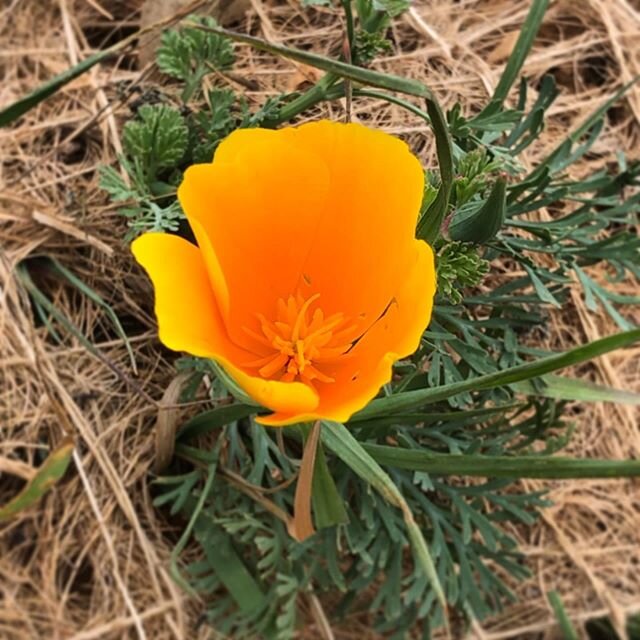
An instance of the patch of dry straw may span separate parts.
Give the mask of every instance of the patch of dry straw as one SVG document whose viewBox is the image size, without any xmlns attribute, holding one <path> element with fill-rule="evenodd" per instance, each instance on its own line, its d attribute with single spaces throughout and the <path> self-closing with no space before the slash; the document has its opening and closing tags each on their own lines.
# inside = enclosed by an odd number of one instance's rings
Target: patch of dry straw
<svg viewBox="0 0 640 640">
<path fill-rule="evenodd" d="M 201 607 L 174 586 L 165 569 L 175 531 L 151 508 L 147 476 L 153 460 L 156 405 L 174 374 L 171 355 L 161 350 L 153 331 L 150 290 L 122 240 L 126 227 L 97 187 L 96 166 L 112 161 L 120 149 L 120 129 L 128 114 L 122 81 L 144 82 L 146 71 L 137 69 L 134 55 L 128 54 L 85 75 L 23 118 L 17 127 L 0 131 L 0 426 L 0 461 L 18 460 L 38 465 L 43 447 L 56 444 L 67 431 L 78 441 L 75 463 L 63 482 L 34 509 L 0 528 L 0 638 L 201 638 L 214 636 L 197 622 Z M 640 609 L 640 505 L 637 481 L 527 482 L 528 490 L 549 486 L 554 504 L 535 527 L 516 530 L 535 577 L 515 587 L 521 601 L 493 619 L 474 626 L 470 635 L 488 640 L 554 635 L 555 621 L 544 596 L 549 589 L 558 589 L 574 621 L 611 613 L 619 631 L 625 615 Z M 483 103 L 495 85 L 529 3 L 524 0 L 423 0 L 393 26 L 394 51 L 378 67 L 426 81 L 447 106 L 460 99 L 470 110 Z M 553 1 L 525 72 L 534 82 L 547 72 L 554 74 L 562 90 L 542 143 L 526 155 L 528 165 L 624 82 L 640 72 L 640 14 L 629 0 Z M 133 31 L 139 21 L 139 1 L 69 0 L 10 0 L 0 10 L 0 103 L 5 105 L 99 47 Z M 332 54 L 339 50 L 343 26 L 339 13 L 325 9 L 301 9 L 296 1 L 253 2 L 241 27 L 272 40 Z M 640 454 L 637 414 L 628 408 L 599 405 L 576 409 L 577 430 L 570 451 L 577 456 L 630 457 Z M 640 138 L 640 92 L 636 89 L 611 113 L 600 141 L 575 171 L 582 174 L 611 162 L 619 149 L 637 158 Z M 300 86 L 317 75 L 311 70 L 241 47 L 236 74 L 259 85 L 245 94 L 251 102 Z M 353 117 L 404 137 L 425 161 L 433 162 L 433 141 L 425 124 L 398 107 L 361 99 L 353 105 Z M 28 259 L 38 285 L 96 346 L 101 357 L 90 353 L 59 325 L 59 343 L 46 332 L 14 275 L 17 264 Z M 570 305 L 552 317 L 547 344 L 557 349 L 614 332 L 615 326 L 601 315 L 588 314 L 578 293 Z M 44 269 L 43 256 L 54 256 L 97 291 L 125 322 L 136 353 L 137 374 L 103 311 Z M 580 375 L 622 388 L 640 388 L 637 349 L 607 357 L 577 371 Z M 354 616 L 332 631 L 336 638 L 369 637 L 366 619 Z M 14 494 L 22 481 L 0 474 L 0 504 Z M 322 114 L 343 119 L 344 105 L 331 105 Z M 322 633 L 311 619 L 304 636 L 317 637 Z"/>
</svg>

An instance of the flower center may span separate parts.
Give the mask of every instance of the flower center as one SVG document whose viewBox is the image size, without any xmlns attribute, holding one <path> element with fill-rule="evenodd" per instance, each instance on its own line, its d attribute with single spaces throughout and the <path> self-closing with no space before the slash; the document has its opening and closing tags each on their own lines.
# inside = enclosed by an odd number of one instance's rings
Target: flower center
<svg viewBox="0 0 640 640">
<path fill-rule="evenodd" d="M 261 333 L 245 328 L 243 329 L 263 347 L 264 356 L 245 364 L 245 366 L 258 368 L 258 374 L 267 379 L 276 379 L 287 382 L 298 379 L 309 384 L 314 380 L 327 383 L 335 380 L 321 370 L 347 354 L 356 337 L 357 327 L 347 321 L 341 312 L 325 317 L 323 310 L 315 305 L 320 296 L 316 294 L 305 299 L 300 293 L 278 301 L 275 321 L 270 321 L 261 314 L 257 314 L 260 324 Z"/>
</svg>

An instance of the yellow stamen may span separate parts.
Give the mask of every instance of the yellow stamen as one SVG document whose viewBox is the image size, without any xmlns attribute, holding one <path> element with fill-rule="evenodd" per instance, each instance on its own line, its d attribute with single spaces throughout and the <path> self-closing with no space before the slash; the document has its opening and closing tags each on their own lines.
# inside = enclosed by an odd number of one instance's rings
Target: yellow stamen
<svg viewBox="0 0 640 640">
<path fill-rule="evenodd" d="M 313 382 L 332 383 L 335 379 L 318 369 L 318 364 L 326 365 L 344 357 L 350 357 L 345 353 L 351 348 L 351 341 L 345 338 L 357 335 L 356 326 L 346 321 L 343 313 L 336 313 L 326 317 L 322 309 L 311 310 L 312 305 L 318 301 L 321 295 L 315 294 L 305 299 L 299 294 L 278 299 L 276 306 L 276 317 L 270 320 L 261 314 L 257 315 L 260 325 L 260 332 L 245 328 L 245 332 L 261 345 L 273 350 L 270 354 L 264 356 L 264 350 L 256 359 L 246 363 L 246 367 L 257 368 L 261 377 L 289 382 L 299 379 L 308 384 Z"/>
</svg>

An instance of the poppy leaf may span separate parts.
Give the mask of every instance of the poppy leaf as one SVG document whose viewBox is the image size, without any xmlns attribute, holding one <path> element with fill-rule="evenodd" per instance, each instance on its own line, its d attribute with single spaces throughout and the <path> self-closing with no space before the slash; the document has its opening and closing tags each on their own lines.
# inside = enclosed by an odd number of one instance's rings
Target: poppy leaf
<svg viewBox="0 0 640 640">
<path fill-rule="evenodd" d="M 249 405 L 237 403 L 233 404 L 220 406 L 208 411 L 203 412 L 188 420 L 178 432 L 177 436 L 179 440 L 186 440 L 207 433 L 212 430 L 216 429 L 250 416 L 256 412 L 256 407 Z"/>
<path fill-rule="evenodd" d="M 322 444 L 320 443 L 317 450 L 313 481 L 312 501 L 315 519 L 315 523 L 318 528 L 324 528 L 349 522 L 343 499 L 340 495 L 329 470 Z"/>
</svg>

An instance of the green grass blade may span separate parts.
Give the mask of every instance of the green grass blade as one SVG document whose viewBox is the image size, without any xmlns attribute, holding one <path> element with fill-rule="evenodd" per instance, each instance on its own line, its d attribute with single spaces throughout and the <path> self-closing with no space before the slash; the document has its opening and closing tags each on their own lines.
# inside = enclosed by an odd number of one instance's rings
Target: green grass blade
<svg viewBox="0 0 640 640">
<path fill-rule="evenodd" d="M 489 104 L 477 117 L 480 118 L 490 111 L 497 111 L 503 104 L 511 88 L 516 80 L 529 53 L 542 22 L 545 13 L 549 4 L 549 0 L 533 0 L 530 10 L 523 24 L 518 38 Z"/>
<path fill-rule="evenodd" d="M 89 70 L 94 66 L 110 56 L 124 49 L 137 40 L 144 34 L 165 26 L 184 16 L 186 12 L 183 10 L 138 31 L 121 40 L 107 49 L 94 53 L 74 66 L 64 71 L 41 85 L 25 97 L 0 110 L 0 128 L 8 125 L 47 98 L 54 94 L 67 84 Z"/>
<path fill-rule="evenodd" d="M 211 491 L 217 468 L 217 454 L 216 460 L 207 467 L 207 476 L 202 490 L 199 496 L 188 523 L 171 553 L 170 560 L 170 572 L 174 581 L 190 595 L 195 596 L 196 592 L 192 588 L 188 582 L 183 576 L 178 565 L 180 555 L 186 546 L 190 538 L 199 516 Z"/>
<path fill-rule="evenodd" d="M 45 462 L 38 469 L 36 474 L 18 494 L 9 502 L 0 508 L 0 522 L 6 521 L 22 512 L 36 503 L 51 489 L 53 485 L 63 477 L 70 463 L 74 448 L 74 444 L 71 438 L 66 438 L 47 458 Z"/>
<path fill-rule="evenodd" d="M 433 94 L 427 87 L 418 81 L 359 67 L 342 61 L 332 59 L 313 53 L 268 42 L 259 38 L 218 27 L 207 26 L 191 22 L 188 26 L 225 36 L 234 41 L 249 45 L 257 49 L 300 62 L 347 79 L 367 85 L 416 96 L 431 99 Z"/>
<path fill-rule="evenodd" d="M 203 412 L 188 420 L 179 430 L 177 434 L 177 439 L 183 441 L 207 433 L 212 430 L 220 428 L 232 422 L 235 422 L 251 415 L 256 412 L 257 407 L 239 403 L 220 406 L 208 411 Z"/>
<path fill-rule="evenodd" d="M 453 151 L 450 132 L 444 115 L 437 101 L 431 98 L 427 100 L 427 111 L 435 137 L 437 154 L 440 173 L 441 183 L 435 198 L 419 220 L 417 231 L 417 237 L 425 240 L 432 245 L 440 233 L 440 229 L 448 211 L 450 196 L 454 178 Z"/>
<path fill-rule="evenodd" d="M 544 375 L 554 371 L 587 361 L 615 350 L 629 346 L 640 340 L 640 329 L 635 329 L 610 336 L 576 348 L 566 352 L 553 355 L 507 369 L 452 384 L 401 393 L 372 401 L 366 408 L 355 415 L 350 422 L 365 420 L 382 415 L 418 408 L 427 404 L 441 401 L 465 392 L 479 391 L 512 384 Z"/>
<path fill-rule="evenodd" d="M 547 597 L 550 604 L 558 621 L 562 635 L 563 640 L 579 640 L 579 637 L 576 631 L 567 615 L 565 608 L 559 595 L 556 591 L 551 591 L 547 593 Z"/>
<path fill-rule="evenodd" d="M 112 49 L 95 53 L 76 65 L 68 69 L 41 85 L 32 92 L 23 98 L 0 110 L 0 127 L 7 126 L 44 100 L 55 93 L 67 84 L 87 71 L 113 53 Z"/>
<path fill-rule="evenodd" d="M 250 616 L 266 606 L 265 596 L 260 586 L 243 562 L 233 545 L 230 536 L 220 527 L 201 514 L 197 521 L 195 535 L 204 550 L 207 561 L 243 613 Z"/>
<path fill-rule="evenodd" d="M 581 380 L 551 374 L 540 377 L 541 385 L 535 385 L 529 381 L 524 381 L 510 385 L 515 390 L 523 394 L 541 396 L 557 399 L 586 402 L 608 402 L 632 405 L 640 405 L 640 393 L 617 389 Z"/>
<path fill-rule="evenodd" d="M 344 504 L 344 500 L 339 494 L 328 467 L 322 444 L 320 442 L 316 455 L 312 492 L 312 501 L 315 519 L 316 528 L 324 528 L 348 522 L 348 516 Z"/>
<path fill-rule="evenodd" d="M 327 421 L 322 424 L 321 438 L 323 443 L 355 473 L 374 488 L 388 502 L 402 511 L 412 548 L 416 559 L 437 596 L 438 600 L 444 611 L 446 611 L 446 599 L 424 537 L 421 531 L 415 522 L 411 511 L 401 493 L 388 475 L 343 424 Z"/>
<path fill-rule="evenodd" d="M 95 291 L 74 274 L 53 258 L 49 258 L 54 269 L 64 277 L 83 294 L 93 301 L 96 304 L 103 308 L 105 312 L 111 321 L 117 334 L 123 341 L 127 350 L 133 371 L 137 374 L 137 367 L 133 350 L 127 335 L 117 315 L 112 307 Z"/>
<path fill-rule="evenodd" d="M 427 451 L 375 444 L 364 444 L 363 447 L 369 455 L 381 465 L 429 473 L 435 475 L 459 475 L 489 477 L 557 479 L 640 477 L 640 460 L 613 461 L 596 459 L 574 459 L 565 457 L 543 456 L 492 456 L 457 454 L 432 453 Z"/>
<path fill-rule="evenodd" d="M 70 333 L 75 336 L 82 345 L 95 355 L 100 356 L 100 352 L 93 344 L 71 320 L 55 306 L 35 284 L 31 278 L 27 268 L 24 264 L 19 264 L 16 270 L 16 274 L 18 278 L 36 304 L 40 305 L 47 313 L 58 321 Z"/>
</svg>

